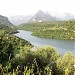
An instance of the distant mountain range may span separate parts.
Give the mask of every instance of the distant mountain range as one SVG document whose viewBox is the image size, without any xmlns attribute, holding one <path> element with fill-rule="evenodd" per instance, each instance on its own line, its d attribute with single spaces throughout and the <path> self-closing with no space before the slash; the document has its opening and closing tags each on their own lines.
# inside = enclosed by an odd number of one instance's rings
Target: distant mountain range
<svg viewBox="0 0 75 75">
<path fill-rule="evenodd" d="M 74 18 L 74 15 L 73 15 L 69 13 L 64 13 L 65 16 L 62 18 L 61 16 L 60 20 L 69 20 Z"/>
<path fill-rule="evenodd" d="M 14 16 L 8 17 L 9 21 L 15 25 L 19 25 L 23 23 L 25 23 L 33 16 L 29 16 L 17 15 L 18 16 Z"/>
<path fill-rule="evenodd" d="M 73 21 L 75 21 L 75 18 L 72 18 L 74 19 L 70 19 Z"/>
<path fill-rule="evenodd" d="M 57 20 L 57 18 L 52 16 L 49 14 L 43 12 L 43 11 L 40 10 L 37 12 L 32 16 L 33 15 L 29 16 L 26 16 L 20 15 L 8 17 L 9 21 L 15 25 L 18 25 L 23 23 L 36 22 L 40 22 L 53 20 Z"/>
<path fill-rule="evenodd" d="M 0 23 L 10 27 L 15 26 L 10 22 L 9 22 L 8 18 L 4 16 L 0 15 Z"/>
<path fill-rule="evenodd" d="M 37 13 L 33 15 L 33 17 L 27 22 L 40 22 L 53 20 L 57 20 L 57 18 L 52 16 L 49 14 L 44 13 L 43 11 L 39 10 L 40 11 L 36 12 Z"/>
<path fill-rule="evenodd" d="M 46 13 L 44 12 L 40 10 L 37 12 L 32 16 L 33 15 L 27 16 L 19 15 L 15 16 L 12 16 L 8 18 L 11 23 L 15 25 L 18 25 L 24 23 L 28 23 L 32 22 L 30 23 L 37 22 L 49 21 L 60 20 L 69 20 L 74 18 L 74 16 L 73 15 L 68 13 L 64 13 L 64 15 L 66 16 L 62 17 L 57 16 L 59 17 L 55 17 L 51 15 L 48 13 Z"/>
</svg>

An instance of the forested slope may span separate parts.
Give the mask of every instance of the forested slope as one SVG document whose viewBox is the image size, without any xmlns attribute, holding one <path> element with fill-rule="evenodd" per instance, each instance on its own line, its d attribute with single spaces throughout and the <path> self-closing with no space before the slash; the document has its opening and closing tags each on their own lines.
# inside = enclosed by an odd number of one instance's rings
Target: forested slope
<svg viewBox="0 0 75 75">
<path fill-rule="evenodd" d="M 69 21 L 51 21 L 47 22 L 35 23 L 23 24 L 17 27 L 19 28 L 19 29 L 32 31 L 33 32 L 32 35 L 40 37 L 49 38 L 63 39 L 75 39 L 75 21 L 71 20 Z"/>
<path fill-rule="evenodd" d="M 36 47 L 36 48 L 33 52 L 32 48 L 32 44 L 31 46 L 30 42 L 27 41 L 17 37 L 10 33 L 10 28 L 8 27 L 4 27 L 0 28 L 0 75 L 74 75 L 74 66 L 73 66 L 75 63 L 75 59 L 74 55 L 70 52 L 65 53 L 62 57 L 59 53 L 56 53 L 55 49 L 51 47 L 48 46 L 48 47 L 45 46 L 40 48 Z"/>
</svg>

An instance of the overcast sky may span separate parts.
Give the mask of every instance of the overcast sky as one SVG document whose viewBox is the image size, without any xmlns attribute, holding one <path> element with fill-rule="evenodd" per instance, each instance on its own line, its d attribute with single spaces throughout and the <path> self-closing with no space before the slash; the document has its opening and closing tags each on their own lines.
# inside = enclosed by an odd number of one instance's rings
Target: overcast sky
<svg viewBox="0 0 75 75">
<path fill-rule="evenodd" d="M 60 14 L 59 15 L 64 13 L 62 12 L 70 13 L 74 15 L 75 15 L 75 0 L 0 0 L 0 15 L 3 15 L 8 17 L 16 15 L 27 15 L 34 14 L 37 10 L 48 11 L 52 14 L 56 15 Z"/>
</svg>

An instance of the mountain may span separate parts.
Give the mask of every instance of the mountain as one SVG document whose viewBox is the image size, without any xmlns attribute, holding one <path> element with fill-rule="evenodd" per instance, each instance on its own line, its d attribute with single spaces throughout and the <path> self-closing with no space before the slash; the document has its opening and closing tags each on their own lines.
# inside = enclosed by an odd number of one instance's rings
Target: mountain
<svg viewBox="0 0 75 75">
<path fill-rule="evenodd" d="M 25 23 L 33 16 L 25 16 L 21 15 L 18 15 L 14 16 L 8 17 L 9 20 L 12 24 L 17 25 L 24 23 Z"/>
<path fill-rule="evenodd" d="M 75 21 L 75 18 L 71 18 L 73 19 L 70 19 L 70 21 Z"/>
<path fill-rule="evenodd" d="M 49 14 L 42 12 L 44 11 L 38 10 L 40 11 L 36 12 L 35 16 L 34 14 L 33 17 L 27 22 L 40 22 L 53 20 L 57 20 L 57 18 L 52 16 Z"/>
<path fill-rule="evenodd" d="M 65 13 L 65 20 L 69 20 L 74 18 L 74 15 L 73 15 L 69 13 Z"/>
<path fill-rule="evenodd" d="M 0 23 L 1 23 L 5 25 L 10 27 L 15 26 L 11 23 L 10 23 L 7 17 L 0 15 Z"/>
<path fill-rule="evenodd" d="M 62 14 L 57 14 L 56 17 L 60 20 L 70 20 L 74 18 L 74 15 L 70 13 L 65 13 L 65 12 Z"/>
<path fill-rule="evenodd" d="M 46 13 L 40 10 L 38 10 L 34 15 L 30 15 L 26 16 L 22 15 L 19 15 L 8 17 L 9 21 L 13 24 L 17 26 L 18 25 L 25 23 L 28 23 L 33 22 L 31 23 L 36 22 L 40 22 L 47 21 L 60 20 L 69 20 L 73 18 L 74 16 L 73 15 L 69 13 L 65 13 L 61 14 L 52 15 L 52 13 L 49 14 L 49 12 L 46 12 Z"/>
</svg>

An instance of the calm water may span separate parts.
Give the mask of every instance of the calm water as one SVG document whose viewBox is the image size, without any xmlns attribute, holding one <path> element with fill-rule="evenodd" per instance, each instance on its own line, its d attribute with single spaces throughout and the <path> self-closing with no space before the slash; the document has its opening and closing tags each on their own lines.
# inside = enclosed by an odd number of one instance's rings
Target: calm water
<svg viewBox="0 0 75 75">
<path fill-rule="evenodd" d="M 57 49 L 56 50 L 56 51 L 62 54 L 62 55 L 67 52 L 70 51 L 73 53 L 74 53 L 75 56 L 75 47 L 74 49 L 75 45 L 75 40 L 61 40 L 53 39 L 41 38 L 30 35 L 33 33 L 29 31 L 27 31 L 19 30 L 20 33 L 15 34 L 15 35 L 24 39 L 28 41 L 30 41 L 31 44 L 35 46 L 42 46 L 47 45 L 52 46 Z"/>
</svg>

